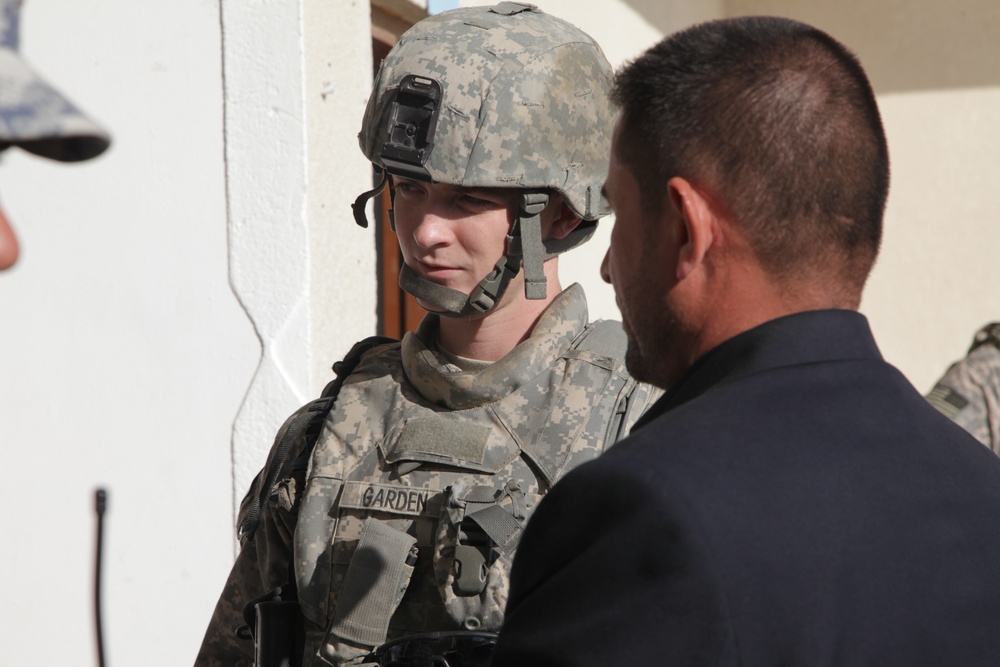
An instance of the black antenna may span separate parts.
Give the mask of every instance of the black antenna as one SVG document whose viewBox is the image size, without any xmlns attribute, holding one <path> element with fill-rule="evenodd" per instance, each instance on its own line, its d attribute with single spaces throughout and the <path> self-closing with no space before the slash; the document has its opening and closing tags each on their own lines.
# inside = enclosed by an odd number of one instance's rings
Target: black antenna
<svg viewBox="0 0 1000 667">
<path fill-rule="evenodd" d="M 103 525 L 103 520 L 107 505 L 107 493 L 105 489 L 99 487 L 95 493 L 95 508 L 97 516 L 96 555 L 95 563 L 94 592 L 97 650 L 99 667 L 105 667 L 102 619 L 101 598 Z"/>
</svg>

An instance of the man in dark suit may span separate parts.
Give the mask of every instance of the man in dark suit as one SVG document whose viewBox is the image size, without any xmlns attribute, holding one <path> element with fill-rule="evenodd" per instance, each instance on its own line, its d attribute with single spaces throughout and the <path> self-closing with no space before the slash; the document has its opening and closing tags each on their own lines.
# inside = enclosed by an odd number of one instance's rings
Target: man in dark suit
<svg viewBox="0 0 1000 667">
<path fill-rule="evenodd" d="M 621 107 L 605 191 L 618 217 L 601 274 L 614 285 L 629 340 L 628 366 L 635 377 L 669 389 L 617 447 L 560 480 L 531 518 L 515 559 L 506 623 L 492 665 L 710 665 L 715 666 L 1000 665 L 1000 460 L 932 408 L 899 372 L 882 359 L 864 317 L 855 311 L 879 246 L 888 178 L 887 148 L 875 98 L 860 64 L 840 43 L 812 27 L 779 18 L 740 18 L 695 26 L 656 45 L 618 75 L 615 94 Z"/>
</svg>

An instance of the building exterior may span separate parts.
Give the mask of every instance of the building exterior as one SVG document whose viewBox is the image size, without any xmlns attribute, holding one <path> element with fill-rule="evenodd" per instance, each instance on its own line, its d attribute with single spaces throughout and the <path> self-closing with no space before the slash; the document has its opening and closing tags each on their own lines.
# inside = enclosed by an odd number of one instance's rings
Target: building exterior
<svg viewBox="0 0 1000 667">
<path fill-rule="evenodd" d="M 376 243 L 376 231 L 354 226 L 349 206 L 372 178 L 355 140 L 372 77 L 373 55 L 429 9 L 405 0 L 174 0 L 168 3 L 151 0 L 27 0 L 22 13 L 22 54 L 113 133 L 113 147 L 96 162 L 62 166 L 11 150 L 0 165 L 0 196 L 24 243 L 20 263 L 0 277 L 0 438 L 2 566 L 9 580 L 0 608 L 7 664 L 32 665 L 87 661 L 93 653 L 94 488 L 109 489 L 104 571 L 106 654 L 111 665 L 190 664 L 234 555 L 233 512 L 284 417 L 327 383 L 330 367 L 355 341 L 386 325 L 393 287 L 378 271 L 392 255 Z M 779 0 L 534 0 L 541 8 L 568 19 L 594 35 L 617 66 L 663 36 L 700 20 L 752 13 L 796 17 L 825 29 L 857 52 L 876 86 L 889 139 L 893 171 L 884 248 L 862 304 L 886 356 L 923 391 L 959 356 L 980 324 L 1000 316 L 995 274 L 1000 243 L 1000 189 L 995 184 L 1000 150 L 1000 6 L 993 0 L 938 2 Z M 597 276 L 611 224 L 603 222 L 594 241 L 563 259 L 563 283 L 583 282 L 598 317 L 616 317 L 613 292 Z"/>
</svg>

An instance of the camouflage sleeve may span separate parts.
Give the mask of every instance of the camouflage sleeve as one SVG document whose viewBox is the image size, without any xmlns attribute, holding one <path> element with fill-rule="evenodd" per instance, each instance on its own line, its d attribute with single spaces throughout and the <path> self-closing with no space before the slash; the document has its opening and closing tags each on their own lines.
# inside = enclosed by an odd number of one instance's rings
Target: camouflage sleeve
<svg viewBox="0 0 1000 667">
<path fill-rule="evenodd" d="M 195 663 L 195 667 L 252 667 L 254 660 L 253 640 L 237 638 L 236 629 L 245 624 L 242 612 L 247 603 L 287 583 L 291 575 L 289 563 L 297 509 L 296 490 L 305 481 L 292 475 L 292 464 L 306 440 L 301 437 L 294 445 L 278 477 L 279 481 L 264 504 L 260 522 L 255 532 L 243 544 L 217 603 Z M 255 478 L 241 504 L 237 526 L 242 525 L 252 499 L 257 496 L 275 457 L 278 445 L 300 411 L 288 418 L 278 433 L 264 469 Z"/>
<path fill-rule="evenodd" d="M 987 343 L 975 347 L 966 358 L 952 365 L 927 396 L 929 402 L 940 411 L 968 431 L 985 445 L 1000 455 L 1000 347 Z"/>
<path fill-rule="evenodd" d="M 254 660 L 253 640 L 238 638 L 236 629 L 244 625 L 243 608 L 247 603 L 287 583 L 290 575 L 289 560 L 291 537 L 294 526 L 294 515 L 287 503 L 288 483 L 286 479 L 275 491 L 265 509 L 258 530 L 242 547 L 217 603 L 195 662 L 195 667 L 252 667 Z M 256 492 L 257 479 L 248 494 Z"/>
<path fill-rule="evenodd" d="M 246 601 L 262 593 L 263 586 L 253 586 L 259 578 L 257 574 L 255 549 L 244 549 L 239 555 L 216 605 L 195 662 L 195 667 L 252 667 L 254 660 L 254 648 L 251 640 L 240 639 L 236 634 L 236 629 L 243 624 L 242 609 Z"/>
</svg>

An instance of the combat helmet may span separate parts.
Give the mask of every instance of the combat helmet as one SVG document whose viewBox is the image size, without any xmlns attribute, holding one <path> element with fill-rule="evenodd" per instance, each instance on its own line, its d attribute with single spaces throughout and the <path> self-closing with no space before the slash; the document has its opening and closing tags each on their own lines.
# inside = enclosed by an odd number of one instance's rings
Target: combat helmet
<svg viewBox="0 0 1000 667">
<path fill-rule="evenodd" d="M 360 196 L 353 206 L 356 221 L 367 227 L 364 205 L 388 183 L 392 194 L 391 176 L 470 187 L 505 187 L 523 190 L 520 209 L 509 233 L 506 253 L 470 295 L 427 281 L 403 265 L 399 283 L 405 291 L 441 308 L 441 314 L 452 315 L 489 311 L 499 299 L 510 279 L 525 265 L 525 297 L 542 300 L 547 295 L 542 261 L 588 240 L 593 234 L 597 219 L 609 210 L 600 192 L 607 173 L 614 113 L 609 98 L 613 70 L 596 42 L 580 29 L 529 4 L 502 2 L 494 6 L 455 9 L 422 20 L 406 32 L 380 65 L 364 117 L 358 143 L 382 180 L 376 188 Z M 552 191 L 558 192 L 583 222 L 566 238 L 542 242 L 539 217 Z"/>
</svg>

